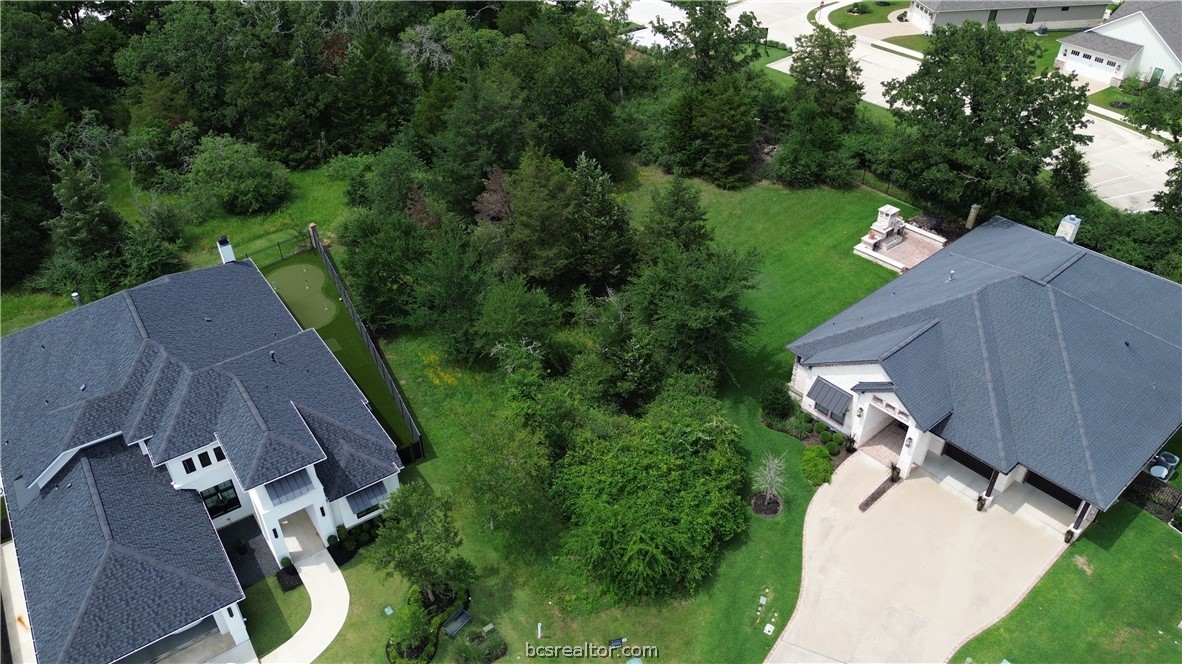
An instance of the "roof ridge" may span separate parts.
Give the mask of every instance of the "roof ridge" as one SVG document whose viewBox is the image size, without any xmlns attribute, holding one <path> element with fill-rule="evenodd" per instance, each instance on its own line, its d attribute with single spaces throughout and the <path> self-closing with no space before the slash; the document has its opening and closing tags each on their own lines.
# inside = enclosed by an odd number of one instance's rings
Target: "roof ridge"
<svg viewBox="0 0 1182 664">
<path fill-rule="evenodd" d="M 126 289 L 121 292 L 128 307 L 131 315 L 136 325 L 139 332 L 144 339 L 148 339 L 150 338 L 143 323 L 133 300 L 130 295 L 130 289 Z"/>
<path fill-rule="evenodd" d="M 1067 351 L 1062 326 L 1053 288 L 1048 292 L 1051 311 L 1056 333 L 1056 341 L 1060 350 L 1073 410 L 1079 435 L 1080 443 L 1083 450 L 1090 484 L 1095 496 L 1101 495 L 1084 422 L 1069 357 Z"/>
<path fill-rule="evenodd" d="M 384 443 L 381 439 L 319 412 L 312 408 L 303 406 L 312 414 L 333 424 L 349 432 L 379 444 Z M 372 456 L 367 453 L 354 450 L 352 446 L 348 446 L 348 450 L 352 456 L 362 456 L 379 465 L 385 466 L 388 463 Z M 296 406 L 298 412 L 301 406 Z M 312 437 L 316 438 L 314 432 Z M 394 448 L 397 449 L 396 443 Z"/>
<path fill-rule="evenodd" d="M 97 580 L 102 571 L 106 567 L 111 555 L 112 540 L 108 539 L 103 548 L 103 552 L 97 564 L 81 601 L 73 622 L 63 641 L 58 656 L 58 661 L 65 661 L 65 655 L 73 641 L 82 622 L 82 618 L 85 614 L 87 607 L 93 596 L 97 584 Z"/>
<path fill-rule="evenodd" d="M 925 324 L 921 324 L 921 327 L 907 337 L 885 352 L 878 358 L 880 362 L 885 360 L 931 329 L 941 321 L 938 317 L 931 320 Z"/>
<path fill-rule="evenodd" d="M 166 429 L 153 435 L 153 439 L 159 437 L 161 441 L 160 449 L 162 460 L 155 459 L 152 450 L 153 446 L 148 444 L 149 457 L 155 467 L 169 460 L 165 453 L 178 420 L 174 418 L 169 421 Z M 184 381 L 178 401 L 178 408 L 187 401 L 189 393 L 195 378 L 199 374 L 188 370 L 188 367 L 182 361 L 181 365 L 186 369 L 187 378 Z"/>
<path fill-rule="evenodd" d="M 211 590 L 218 591 L 226 591 L 226 587 L 194 574 L 182 568 L 173 565 L 117 541 L 112 541 L 111 550 L 116 550 L 162 570 L 172 573 L 180 577 L 194 582 Z M 231 589 L 241 592 L 241 587 Z"/>
<path fill-rule="evenodd" d="M 980 349 L 983 360 L 982 364 L 985 374 L 984 380 L 989 396 L 998 453 L 1003 466 L 1007 463 L 1003 440 L 999 410 L 992 377 L 992 372 L 981 313 L 981 309 L 978 295 L 975 291 L 972 295 L 972 301 Z"/>
<path fill-rule="evenodd" d="M 1121 323 L 1143 334 L 1159 341 L 1173 348 L 1182 350 L 1182 345 L 1172 342 L 1142 328 L 1135 324 L 1113 313 L 1100 308 L 1091 303 L 1065 291 L 1052 287 L 1048 288 L 1048 295 L 1052 295 L 1056 292 L 1105 316 Z M 1178 295 L 1182 298 L 1182 291 Z"/>
</svg>

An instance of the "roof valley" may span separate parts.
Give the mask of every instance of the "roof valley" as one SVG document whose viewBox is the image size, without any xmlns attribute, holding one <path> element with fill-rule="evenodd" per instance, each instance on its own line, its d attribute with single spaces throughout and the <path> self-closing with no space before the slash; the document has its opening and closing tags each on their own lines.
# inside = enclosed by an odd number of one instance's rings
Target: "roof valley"
<svg viewBox="0 0 1182 664">
<path fill-rule="evenodd" d="M 1060 350 L 1062 360 L 1066 375 L 1066 381 L 1073 409 L 1073 415 L 1076 422 L 1090 482 L 1092 489 L 1096 495 L 1100 494 L 1099 484 L 1093 459 L 1086 427 L 1082 413 L 1071 364 L 1067 351 L 1060 314 L 1056 301 L 1056 291 L 1052 287 L 1048 292 L 1052 316 L 1056 332 L 1056 340 Z"/>
</svg>

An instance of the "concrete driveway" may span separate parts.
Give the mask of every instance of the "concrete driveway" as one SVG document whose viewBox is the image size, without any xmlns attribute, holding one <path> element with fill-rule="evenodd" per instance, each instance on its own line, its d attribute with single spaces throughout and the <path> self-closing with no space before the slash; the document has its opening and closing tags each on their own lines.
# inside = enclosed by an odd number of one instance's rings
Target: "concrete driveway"
<svg viewBox="0 0 1182 664">
<path fill-rule="evenodd" d="M 935 475 L 919 467 L 863 514 L 857 507 L 890 473 L 885 467 L 864 454 L 856 454 L 844 463 L 829 485 L 821 487 L 812 499 L 805 519 L 803 581 L 795 613 L 766 660 L 770 662 L 945 662 L 962 643 L 1009 612 L 1066 548 L 1057 530 L 1004 508 L 978 513 L 971 493 L 961 492 L 944 470 L 933 468 Z"/>
</svg>

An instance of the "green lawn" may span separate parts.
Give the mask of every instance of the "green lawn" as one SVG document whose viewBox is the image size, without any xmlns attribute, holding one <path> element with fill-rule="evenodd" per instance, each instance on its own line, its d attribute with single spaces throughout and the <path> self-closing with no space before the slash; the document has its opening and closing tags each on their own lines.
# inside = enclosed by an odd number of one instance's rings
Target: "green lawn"
<svg viewBox="0 0 1182 664">
<path fill-rule="evenodd" d="M 1030 41 L 1040 44 L 1043 48 L 1043 53 L 1036 61 L 1036 71 L 1040 73 L 1053 68 L 1054 61 L 1060 47 L 1057 40 L 1061 38 L 1074 33 L 1073 31 L 1052 31 L 1040 37 L 1032 32 L 1024 32 L 1025 38 Z M 906 35 L 886 38 L 886 42 L 922 53 L 926 53 L 931 41 L 931 37 L 924 35 Z"/>
<path fill-rule="evenodd" d="M 1108 111 L 1114 112 L 1124 116 L 1127 110 L 1111 106 L 1111 102 L 1120 102 L 1131 103 L 1134 97 L 1123 92 L 1118 88 L 1114 87 L 1109 87 L 1088 96 L 1089 103 L 1100 107 Z"/>
<path fill-rule="evenodd" d="M 397 610 L 406 599 L 407 584 L 398 577 L 387 579 L 373 566 L 365 560 L 364 550 L 343 567 L 342 571 L 350 594 L 349 609 L 345 627 L 329 647 L 316 661 L 327 663 L 366 662 L 385 662 L 385 646 L 388 635 L 390 618 L 383 611 L 387 605 Z"/>
<path fill-rule="evenodd" d="M 1101 515 L 1078 542 L 1070 547 L 1011 614 L 963 647 L 950 661 L 999 662 L 1004 658 L 1014 662 L 1182 662 L 1182 630 L 1177 627 L 1182 618 L 1182 538 L 1177 531 L 1123 500 L 1110 511 Z"/>
<path fill-rule="evenodd" d="M 323 167 L 290 173 L 291 193 L 287 202 L 274 212 L 249 215 L 231 215 L 216 209 L 200 211 L 201 222 L 185 228 L 183 236 L 187 260 L 191 267 L 214 265 L 220 261 L 216 246 L 216 239 L 223 234 L 229 237 L 239 258 L 271 249 L 277 241 L 296 235 L 305 235 L 308 223 L 317 223 L 323 235 L 331 231 L 347 209 L 344 193 L 346 183 L 329 178 Z M 108 202 L 127 219 L 138 218 L 138 206 L 147 204 L 151 199 L 152 193 L 138 190 L 132 184 L 129 171 L 118 160 L 109 160 L 106 165 L 104 175 L 108 183 Z M 175 194 L 157 194 L 160 200 L 176 200 Z M 272 259 L 269 252 L 264 258 Z"/>
<path fill-rule="evenodd" d="M 866 0 L 862 3 L 866 8 L 868 13 L 856 15 L 847 12 L 848 7 L 841 7 L 829 13 L 829 20 L 833 25 L 842 30 L 847 30 L 871 24 L 888 22 L 888 15 L 896 10 L 906 8 L 909 3 L 901 0 L 891 0 L 887 7 L 878 6 L 873 0 Z"/>
<path fill-rule="evenodd" d="M 926 35 L 918 34 L 920 35 L 906 35 L 889 37 L 883 40 L 889 43 L 921 53 L 925 53 L 930 44 L 931 38 Z"/>
<path fill-rule="evenodd" d="M 318 253 L 308 250 L 267 266 L 262 270 L 302 327 L 315 328 L 327 345 L 371 403 L 378 419 L 400 446 L 410 443 L 412 436 L 395 402 L 387 390 L 384 381 L 351 317 L 339 302 L 339 294 L 334 283 L 328 277 Z M 313 284 L 319 285 L 312 299 L 309 295 L 303 279 L 296 278 L 278 279 L 276 275 L 302 269 L 306 269 Z M 323 311 L 323 307 L 330 307 L 335 314 Z"/>
<path fill-rule="evenodd" d="M 246 599 L 240 605 L 252 643 L 257 655 L 261 657 L 272 651 L 289 639 L 307 620 L 311 610 L 309 594 L 306 588 L 302 586 L 285 593 L 279 588 L 277 580 L 272 576 L 245 589 Z"/>
<path fill-rule="evenodd" d="M 0 293 L 0 334 L 7 334 L 37 323 L 67 311 L 75 306 L 73 301 L 68 293 L 52 294 L 15 290 Z"/>
<path fill-rule="evenodd" d="M 747 533 L 728 545 L 713 577 L 695 597 L 605 610 L 551 560 L 559 516 L 545 510 L 532 515 L 537 528 L 518 539 L 503 531 L 490 532 L 466 500 L 458 500 L 456 516 L 465 540 L 464 552 L 478 568 L 479 580 L 472 586 L 474 626 L 494 623 L 510 643 L 510 657 L 520 656 L 523 643 L 533 640 L 537 622 L 543 622 L 547 644 L 600 643 L 624 635 L 637 645 L 657 645 L 663 659 L 681 662 L 762 661 L 775 639 L 763 634 L 755 612 L 758 598 L 767 587 L 778 632 L 793 610 L 799 588 L 803 515 L 813 491 L 799 473 L 800 443 L 760 426 L 753 392 L 767 376 L 788 377 L 792 359 L 782 345 L 892 278 L 893 273 L 852 255 L 851 249 L 882 204 L 894 201 L 871 191 L 789 190 L 764 184 L 729 193 L 703 184 L 704 202 L 721 242 L 734 247 L 755 247 L 764 252 L 765 267 L 749 300 L 761 319 L 757 333 L 734 363 L 736 384 L 723 391 L 728 415 L 743 429 L 743 453 L 752 466 L 766 450 L 785 455 L 789 472 L 786 511 L 774 520 L 753 518 Z M 403 472 L 404 481 L 427 481 L 435 489 L 457 494 L 464 481 L 458 457 L 467 443 L 503 404 L 503 391 L 497 375 L 459 369 L 442 360 L 437 343 L 423 335 L 407 335 L 385 342 L 386 351 L 429 440 L 428 459 Z M 346 647 L 343 642 L 357 640 L 357 631 L 379 633 L 367 617 L 355 619 L 353 615 L 324 661 L 334 661 L 339 653 L 350 653 L 350 660 L 364 659 L 362 646 Z M 653 169 L 641 169 L 627 199 L 639 210 L 647 206 L 652 188 L 667 178 Z M 444 638 L 438 661 L 450 661 L 451 642 Z"/>
</svg>

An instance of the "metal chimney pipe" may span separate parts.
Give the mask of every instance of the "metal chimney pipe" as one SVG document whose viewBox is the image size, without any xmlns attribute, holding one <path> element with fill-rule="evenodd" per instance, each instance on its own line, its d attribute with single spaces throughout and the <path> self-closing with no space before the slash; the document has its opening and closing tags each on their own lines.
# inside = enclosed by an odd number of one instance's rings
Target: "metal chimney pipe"
<svg viewBox="0 0 1182 664">
<path fill-rule="evenodd" d="M 80 293 L 76 291 L 71 293 L 71 297 L 75 303 L 76 307 L 80 307 L 82 303 Z"/>
</svg>

